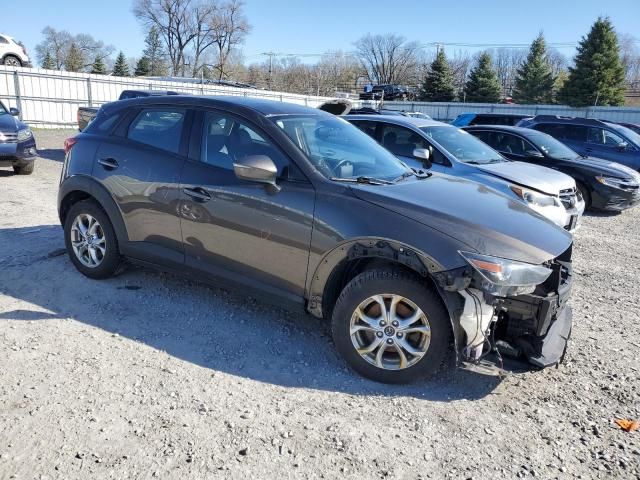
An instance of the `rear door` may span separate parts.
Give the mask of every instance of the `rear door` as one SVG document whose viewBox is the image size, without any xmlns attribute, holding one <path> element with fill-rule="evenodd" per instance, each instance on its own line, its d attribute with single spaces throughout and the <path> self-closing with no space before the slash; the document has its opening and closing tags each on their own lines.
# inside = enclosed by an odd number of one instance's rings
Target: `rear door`
<svg viewBox="0 0 640 480">
<path fill-rule="evenodd" d="M 180 203 L 181 224 L 187 265 L 204 272 L 214 277 L 230 279 L 236 283 L 248 285 L 299 301 L 303 296 L 306 279 L 316 190 L 297 167 L 268 135 L 250 121 L 222 110 L 202 110 L 197 113 L 191 140 L 191 152 L 183 170 Z M 234 172 L 233 162 L 249 155 L 267 155 L 277 165 L 280 191 L 276 192 L 266 185 L 239 180 Z"/>
<path fill-rule="evenodd" d="M 180 194 L 180 172 L 185 162 L 188 145 L 187 127 L 190 120 L 187 110 L 170 106 L 156 106 L 142 109 L 132 109 L 113 135 L 105 138 L 96 152 L 96 162 L 93 167 L 93 176 L 107 188 L 120 208 L 131 244 L 122 246 L 129 255 L 149 261 L 182 265 L 184 261 L 180 223 L 177 211 Z"/>
</svg>

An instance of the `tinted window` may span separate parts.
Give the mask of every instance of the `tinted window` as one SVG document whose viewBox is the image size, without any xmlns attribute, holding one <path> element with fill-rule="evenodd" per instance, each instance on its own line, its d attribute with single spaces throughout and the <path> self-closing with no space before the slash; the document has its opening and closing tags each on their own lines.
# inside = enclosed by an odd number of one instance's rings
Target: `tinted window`
<svg viewBox="0 0 640 480">
<path fill-rule="evenodd" d="M 621 143 L 625 140 L 620 136 L 610 131 L 601 128 L 593 127 L 588 127 L 588 142 L 590 143 L 612 147 L 617 147 Z"/>
<path fill-rule="evenodd" d="M 489 145 L 496 149 L 497 151 L 517 155 L 524 155 L 527 150 L 535 150 L 531 145 L 520 137 L 514 135 L 498 132 L 493 132 L 490 137 Z"/>
<path fill-rule="evenodd" d="M 185 110 L 179 109 L 170 109 L 143 109 L 131 124 L 129 128 L 127 137 L 132 140 L 164 150 L 178 154 L 182 132 L 182 128 L 185 115 Z"/>
<path fill-rule="evenodd" d="M 114 114 L 108 115 L 98 115 L 91 123 L 91 131 L 97 131 L 95 132 L 105 133 L 111 130 L 121 116 L 119 112 Z"/>
<path fill-rule="evenodd" d="M 541 131 L 559 139 L 583 142 L 587 141 L 587 127 L 581 125 L 559 124 L 540 124 L 533 127 L 537 130 Z"/>
<path fill-rule="evenodd" d="M 413 156 L 413 150 L 417 148 L 428 148 L 428 143 L 417 133 L 409 129 L 389 124 L 383 124 L 382 133 L 382 145 L 396 155 L 411 157 Z"/>
<path fill-rule="evenodd" d="M 233 162 L 242 158 L 255 155 L 266 155 L 274 162 L 278 170 L 278 176 L 282 175 L 289 162 L 285 155 L 264 135 L 259 132 L 256 128 L 237 118 L 226 113 L 208 112 L 204 117 L 201 153 L 201 161 L 207 164 L 221 168 L 233 170 Z"/>
<path fill-rule="evenodd" d="M 351 123 L 368 135 L 372 138 L 376 140 L 376 129 L 377 123 L 369 121 L 353 121 L 349 123 Z"/>
<path fill-rule="evenodd" d="M 1 36 L 0 37 L 0 44 L 7 44 L 9 43 L 7 39 Z"/>
</svg>

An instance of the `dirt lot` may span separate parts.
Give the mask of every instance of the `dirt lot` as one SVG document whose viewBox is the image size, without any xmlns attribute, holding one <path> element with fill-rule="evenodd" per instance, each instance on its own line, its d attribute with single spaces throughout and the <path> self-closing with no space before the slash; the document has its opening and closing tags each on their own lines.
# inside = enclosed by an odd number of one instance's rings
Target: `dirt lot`
<svg viewBox="0 0 640 480">
<path fill-rule="evenodd" d="M 574 331 L 566 362 L 558 369 L 511 375 L 504 379 L 460 371 L 445 373 L 430 381 L 401 388 L 369 382 L 348 371 L 333 350 L 325 324 L 311 317 L 289 313 L 230 292 L 190 282 L 174 276 L 133 268 L 108 281 L 92 281 L 78 274 L 62 251 L 62 232 L 56 217 L 56 195 L 62 157 L 62 140 L 74 132 L 38 131 L 37 138 L 42 155 L 32 176 L 19 177 L 0 170 L 0 479 L 151 478 L 496 478 L 640 478 L 640 432 L 626 433 L 613 424 L 615 418 L 640 418 L 640 207 L 620 215 L 587 216 L 575 240 Z"/>
</svg>

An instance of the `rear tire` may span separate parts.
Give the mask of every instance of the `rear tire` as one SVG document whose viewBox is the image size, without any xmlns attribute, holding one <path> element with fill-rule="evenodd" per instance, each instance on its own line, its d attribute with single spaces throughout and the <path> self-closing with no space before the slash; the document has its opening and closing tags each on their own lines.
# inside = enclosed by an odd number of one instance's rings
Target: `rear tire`
<svg viewBox="0 0 640 480">
<path fill-rule="evenodd" d="M 13 169 L 15 174 L 20 175 L 29 175 L 33 173 L 34 171 L 35 165 L 35 161 L 32 161 L 25 165 L 21 166 L 14 166 Z"/>
<path fill-rule="evenodd" d="M 106 279 L 117 273 L 122 262 L 117 240 L 112 224 L 108 216 L 100 206 L 90 199 L 76 203 L 72 206 L 67 214 L 64 226 L 65 243 L 68 255 L 76 268 L 85 276 L 95 279 Z"/>
<path fill-rule="evenodd" d="M 22 63 L 20 59 L 16 56 L 12 55 L 8 55 L 4 57 L 3 62 L 4 66 L 22 67 Z"/>
<path fill-rule="evenodd" d="M 358 274 L 344 289 L 337 300 L 332 317 L 332 335 L 336 348 L 351 368 L 363 376 L 375 381 L 386 383 L 408 383 L 431 375 L 439 369 L 445 359 L 451 334 L 449 317 L 439 295 L 426 286 L 424 280 L 405 271 L 385 269 L 375 269 Z M 385 307 L 381 307 L 380 298 Z"/>
</svg>

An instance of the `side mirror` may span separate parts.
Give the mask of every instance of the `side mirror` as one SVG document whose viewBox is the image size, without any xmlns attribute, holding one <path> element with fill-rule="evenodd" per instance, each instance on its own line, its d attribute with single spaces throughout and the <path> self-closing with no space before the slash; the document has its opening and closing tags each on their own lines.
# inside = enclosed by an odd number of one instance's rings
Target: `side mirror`
<svg viewBox="0 0 640 480">
<path fill-rule="evenodd" d="M 626 142 L 621 142 L 617 145 L 617 149 L 620 151 L 626 151 L 629 146 L 630 145 Z"/>
<path fill-rule="evenodd" d="M 527 157 L 536 158 L 544 158 L 544 155 L 540 152 L 537 150 L 527 150 L 526 149 L 525 154 Z"/>
<path fill-rule="evenodd" d="M 431 168 L 432 165 L 430 159 L 430 153 L 429 149 L 423 148 L 417 148 L 413 150 L 413 157 L 416 159 L 421 160 L 425 167 L 426 168 Z"/>
<path fill-rule="evenodd" d="M 272 159 L 265 155 L 250 155 L 235 161 L 233 164 L 235 173 L 238 178 L 242 180 L 271 185 L 276 188 L 278 192 L 280 188 L 276 185 L 277 172 L 277 168 Z"/>
<path fill-rule="evenodd" d="M 10 108 L 9 111 L 10 115 L 14 116 L 18 116 L 20 114 L 20 110 L 16 108 Z"/>
</svg>

